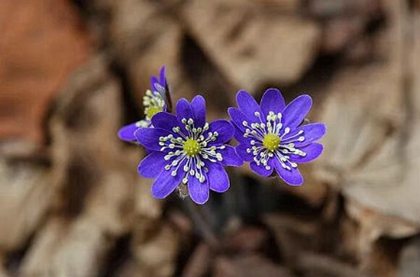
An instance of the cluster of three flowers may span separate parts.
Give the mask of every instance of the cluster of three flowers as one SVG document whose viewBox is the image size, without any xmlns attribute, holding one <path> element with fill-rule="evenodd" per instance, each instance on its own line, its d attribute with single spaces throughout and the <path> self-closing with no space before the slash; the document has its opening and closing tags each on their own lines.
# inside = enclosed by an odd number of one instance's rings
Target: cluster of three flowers
<svg viewBox="0 0 420 277">
<path fill-rule="evenodd" d="M 298 168 L 298 164 L 312 161 L 322 154 L 323 146 L 315 142 L 326 134 L 326 126 L 322 123 L 302 124 L 312 105 L 312 98 L 307 95 L 301 95 L 287 105 L 280 91 L 272 88 L 265 91 L 259 104 L 247 91 L 240 90 L 236 97 L 238 108 L 229 108 L 230 121 L 219 119 L 210 123 L 206 123 L 206 108 L 205 99 L 199 95 L 190 102 L 183 98 L 176 103 L 175 114 L 170 113 L 169 91 L 165 75 L 165 68 L 162 68 L 159 79 L 151 77 L 151 90 L 147 91 L 143 103 L 145 107 L 145 119 L 123 127 L 118 134 L 122 140 L 136 141 L 147 149 L 148 154 L 139 164 L 138 171 L 143 177 L 155 179 L 151 189 L 153 197 L 161 199 L 167 197 L 181 184 L 186 185 L 191 199 L 198 204 L 204 204 L 209 198 L 209 190 L 221 193 L 226 192 L 231 185 L 224 166 L 241 166 L 244 161 L 250 163 L 251 170 L 265 178 L 276 174 L 289 185 L 296 186 L 303 184 L 303 178 Z M 233 137 L 240 143 L 235 147 L 228 144 Z"/>
</svg>

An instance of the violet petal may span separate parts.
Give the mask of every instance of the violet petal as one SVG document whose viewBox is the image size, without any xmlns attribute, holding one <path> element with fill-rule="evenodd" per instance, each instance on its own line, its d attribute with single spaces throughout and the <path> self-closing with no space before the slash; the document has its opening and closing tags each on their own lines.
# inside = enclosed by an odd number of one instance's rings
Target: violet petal
<svg viewBox="0 0 420 277">
<path fill-rule="evenodd" d="M 209 163 L 208 166 L 209 172 L 207 173 L 209 184 L 209 188 L 214 191 L 217 192 L 221 193 L 225 192 L 229 189 L 230 185 L 229 177 L 228 176 L 223 166 L 219 164 L 215 163 Z"/>
<path fill-rule="evenodd" d="M 312 161 L 319 157 L 322 154 L 323 150 L 323 145 L 322 145 L 318 143 L 313 143 L 311 144 L 306 146 L 299 149 L 306 153 L 306 156 L 302 157 L 303 156 L 294 155 L 290 155 L 290 159 L 292 162 L 301 163 L 307 163 Z"/>
<path fill-rule="evenodd" d="M 159 199 L 162 199 L 166 197 L 175 190 L 175 189 L 181 182 L 184 176 L 184 172 L 180 169 L 177 174 L 174 176 L 171 175 L 172 170 L 162 170 L 158 177 L 155 180 L 151 188 L 152 196 Z M 181 164 L 181 168 L 185 163 L 185 159 Z"/>
<path fill-rule="evenodd" d="M 228 113 L 231 118 L 233 123 L 240 131 L 244 132 L 246 128 L 243 124 L 243 122 L 248 122 L 249 120 L 241 111 L 235 108 L 231 107 L 228 109 Z"/>
<path fill-rule="evenodd" d="M 195 125 L 196 128 L 205 126 L 206 120 L 206 104 L 205 99 L 200 95 L 198 95 L 193 98 L 191 102 L 191 106 L 193 110 Z"/>
<path fill-rule="evenodd" d="M 143 159 L 140 163 L 138 167 L 138 170 L 139 174 L 146 178 L 155 178 L 159 175 L 166 165 L 170 163 L 172 161 L 168 161 L 164 160 L 165 153 L 157 151 L 153 151 Z"/>
<path fill-rule="evenodd" d="M 165 66 L 163 66 L 160 71 L 160 83 L 164 88 L 166 85 L 166 73 L 165 75 L 166 70 Z"/>
<path fill-rule="evenodd" d="M 250 144 L 246 143 L 241 143 L 235 147 L 237 153 L 244 161 L 248 161 L 249 162 L 253 160 L 254 156 L 252 153 L 248 153 L 247 150 L 249 147 L 250 149 Z"/>
<path fill-rule="evenodd" d="M 285 101 L 281 93 L 278 89 L 272 88 L 268 89 L 267 89 L 262 97 L 261 102 L 261 108 L 264 113 L 265 117 L 269 114 L 270 111 L 274 112 L 275 114 L 282 113 L 284 108 L 285 108 Z"/>
<path fill-rule="evenodd" d="M 303 184 L 303 178 L 298 168 L 293 168 L 292 166 L 290 170 L 289 170 L 282 167 L 279 160 L 277 159 L 273 159 L 274 161 L 274 166 L 278 174 L 283 181 L 292 186 L 299 186 Z"/>
<path fill-rule="evenodd" d="M 254 98 L 249 93 L 244 90 L 240 90 L 237 94 L 236 98 L 238 107 L 241 112 L 248 118 L 254 122 L 260 122 L 260 119 L 264 122 L 266 122 L 266 120 L 264 116 L 260 107 Z M 255 114 L 257 112 L 261 115 L 259 119 Z"/>
<path fill-rule="evenodd" d="M 159 128 L 172 132 L 172 128 L 180 125 L 176 117 L 172 114 L 165 112 L 159 112 L 153 116 L 151 120 L 153 125 L 155 128 Z"/>
<path fill-rule="evenodd" d="M 235 148 L 229 145 L 225 145 L 225 148 L 218 151 L 220 153 L 221 153 L 223 160 L 222 159 L 222 164 L 226 166 L 240 166 L 243 164 L 243 160 L 240 158 L 235 150 Z"/>
<path fill-rule="evenodd" d="M 325 135 L 326 131 L 326 125 L 323 123 L 311 123 L 309 124 L 303 125 L 297 128 L 289 134 L 285 136 L 282 140 L 282 143 L 287 144 L 293 142 L 296 147 L 300 147 L 308 145 L 314 141 L 315 141 L 321 138 Z M 304 141 L 298 141 L 298 138 L 303 136 L 304 137 Z M 297 135 L 299 131 L 303 131 L 303 134 L 299 135 Z"/>
<path fill-rule="evenodd" d="M 234 133 L 234 129 L 232 125 L 229 121 L 220 119 L 220 120 L 213 121 L 213 122 L 209 124 L 209 130 L 205 132 L 204 131 L 204 136 L 207 137 L 207 133 L 212 132 L 218 132 L 218 135 L 216 140 L 212 142 L 212 144 L 217 145 L 223 144 L 227 142 L 232 138 Z"/>
<path fill-rule="evenodd" d="M 137 127 L 137 122 L 122 127 L 118 132 L 118 136 L 121 140 L 128 141 L 135 141 L 136 139 L 134 132 L 140 127 Z"/>
<path fill-rule="evenodd" d="M 180 123 L 181 123 L 182 119 L 187 119 L 194 118 L 193 111 L 190 104 L 185 98 L 180 98 L 182 99 L 179 99 L 176 105 L 176 111 L 177 117 Z"/>
<path fill-rule="evenodd" d="M 196 177 L 189 175 L 188 180 L 188 186 L 189 194 L 191 198 L 194 202 L 198 204 L 202 204 L 206 203 L 209 198 L 209 183 L 207 178 L 202 184 Z"/>
<path fill-rule="evenodd" d="M 269 167 L 271 168 L 268 170 L 262 165 L 263 164 L 257 165 L 254 161 L 250 163 L 250 167 L 252 171 L 253 171 L 259 175 L 264 176 L 262 177 L 267 177 L 271 175 L 273 171 L 273 167 Z"/>
<path fill-rule="evenodd" d="M 170 133 L 169 131 L 159 128 L 139 128 L 135 133 L 136 139 L 137 137 L 138 142 L 146 148 L 150 150 L 160 151 L 160 150 L 162 146 L 159 145 L 159 139 L 160 137 L 169 135 Z"/>
<path fill-rule="evenodd" d="M 283 112 L 282 122 L 285 127 L 288 127 L 293 130 L 295 128 L 301 124 L 305 117 L 308 113 L 312 105 L 312 100 L 310 96 L 308 95 L 301 95 L 295 99 L 287 105 Z"/>
</svg>

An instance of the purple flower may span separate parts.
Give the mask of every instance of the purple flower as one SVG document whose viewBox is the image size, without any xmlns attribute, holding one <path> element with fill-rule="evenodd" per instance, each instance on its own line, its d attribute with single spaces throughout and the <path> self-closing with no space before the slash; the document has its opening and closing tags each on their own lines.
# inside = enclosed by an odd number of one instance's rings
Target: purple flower
<svg viewBox="0 0 420 277">
<path fill-rule="evenodd" d="M 156 113 L 167 110 L 168 98 L 169 90 L 166 82 L 165 71 L 165 67 L 162 67 L 160 71 L 160 78 L 159 80 L 154 76 L 151 77 L 151 90 L 147 90 L 145 95 L 143 98 L 144 113 L 145 119 L 132 123 L 121 128 L 118 133 L 119 138 L 126 141 L 137 141 L 134 133 L 137 129 L 151 126 L 151 119 Z"/>
<path fill-rule="evenodd" d="M 190 103 L 185 99 L 180 99 L 176 105 L 176 116 L 166 112 L 157 113 L 151 120 L 154 127 L 138 129 L 135 134 L 139 143 L 150 152 L 139 165 L 138 172 L 146 178 L 155 178 L 151 190 L 154 197 L 161 199 L 166 197 L 171 193 L 181 184 L 187 184 L 189 194 L 192 200 L 198 204 L 203 204 L 209 199 L 209 189 L 221 193 L 228 190 L 230 182 L 224 166 L 240 166 L 243 162 L 236 153 L 234 147 L 225 144 L 233 137 L 234 129 L 230 122 L 226 120 L 217 120 L 209 124 L 206 120 L 206 112 L 205 101 L 202 96 L 196 96 Z"/>
<path fill-rule="evenodd" d="M 235 137 L 240 143 L 236 148 L 238 155 L 245 161 L 249 161 L 251 169 L 256 173 L 262 176 L 267 177 L 273 174 L 274 169 L 283 180 L 290 185 L 297 186 L 303 184 L 303 178 L 297 167 L 297 163 L 307 163 L 317 158 L 323 152 L 323 146 L 315 141 L 323 137 L 326 131 L 326 126 L 322 123 L 301 124 L 310 109 L 312 104 L 312 100 L 310 96 L 306 95 L 299 96 L 286 106 L 284 99 L 279 90 L 275 89 L 267 89 L 263 96 L 260 105 L 255 100 L 249 93 L 243 90 L 239 91 L 236 98 L 237 98 L 238 109 L 234 108 L 229 108 L 228 112 L 236 128 Z"/>
</svg>

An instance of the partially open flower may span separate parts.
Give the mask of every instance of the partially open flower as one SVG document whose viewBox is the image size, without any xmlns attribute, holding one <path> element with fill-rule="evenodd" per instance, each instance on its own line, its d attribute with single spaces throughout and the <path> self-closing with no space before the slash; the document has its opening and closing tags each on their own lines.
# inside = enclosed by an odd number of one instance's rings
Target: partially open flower
<svg viewBox="0 0 420 277">
<path fill-rule="evenodd" d="M 230 185 L 229 178 L 223 166 L 240 166 L 243 162 L 236 153 L 233 147 L 226 144 L 232 137 L 234 133 L 234 128 L 228 120 L 217 120 L 209 124 L 206 120 L 206 112 L 205 101 L 202 96 L 196 96 L 190 103 L 185 99 L 180 99 L 176 106 L 176 116 L 166 112 L 157 113 L 151 120 L 154 128 L 141 128 L 135 132 L 138 142 L 148 150 L 148 156 L 140 163 L 138 170 L 141 175 L 148 178 L 156 178 L 152 186 L 152 195 L 157 198 L 165 198 L 181 184 L 187 184 L 189 194 L 192 200 L 199 204 L 205 203 L 209 197 L 209 189 L 220 193 L 227 191 Z"/>
<path fill-rule="evenodd" d="M 278 89 L 268 89 L 263 95 L 260 106 L 249 93 L 243 90 L 239 91 L 237 95 L 237 103 L 239 109 L 233 108 L 229 108 L 228 112 L 236 128 L 235 137 L 240 143 L 236 148 L 238 155 L 244 160 L 250 162 L 250 168 L 256 173 L 262 176 L 267 177 L 272 175 L 274 169 L 283 180 L 290 185 L 301 185 L 303 182 L 303 178 L 298 168 L 298 163 L 304 163 L 309 162 L 317 158 L 323 152 L 323 145 L 314 142 L 326 134 L 326 126 L 322 123 L 314 123 L 301 125 L 312 105 L 312 100 L 310 96 L 304 95 L 298 97 L 286 106 L 282 95 Z"/>
<path fill-rule="evenodd" d="M 168 86 L 167 86 L 165 74 L 165 67 L 162 67 L 160 71 L 160 76 L 159 80 L 154 76 L 151 77 L 151 90 L 147 90 L 145 96 L 143 97 L 144 115 L 144 119 L 130 124 L 123 127 L 119 130 L 118 135 L 120 139 L 127 141 L 137 141 L 134 133 L 137 129 L 151 126 L 151 119 L 155 114 L 159 112 L 166 111 L 170 103 Z"/>
</svg>

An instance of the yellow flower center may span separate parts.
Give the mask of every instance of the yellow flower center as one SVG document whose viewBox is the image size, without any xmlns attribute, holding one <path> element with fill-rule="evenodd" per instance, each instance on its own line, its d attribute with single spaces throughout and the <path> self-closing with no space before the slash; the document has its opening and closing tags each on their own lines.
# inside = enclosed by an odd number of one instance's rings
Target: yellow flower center
<svg viewBox="0 0 420 277">
<path fill-rule="evenodd" d="M 267 149 L 272 152 L 276 150 L 279 146 L 281 141 L 278 135 L 272 134 L 273 133 L 270 133 L 266 134 L 263 140 L 263 146 Z"/>
<path fill-rule="evenodd" d="M 146 116 L 149 120 L 150 119 L 157 113 L 162 111 L 162 108 L 160 107 L 149 107 L 147 108 L 146 109 Z"/>
<path fill-rule="evenodd" d="M 201 148 L 200 145 L 197 140 L 191 139 L 187 139 L 184 144 L 183 147 L 183 149 L 185 152 L 189 157 L 192 157 L 196 155 L 200 152 Z"/>
</svg>

